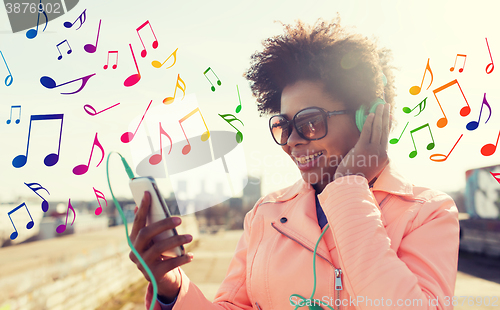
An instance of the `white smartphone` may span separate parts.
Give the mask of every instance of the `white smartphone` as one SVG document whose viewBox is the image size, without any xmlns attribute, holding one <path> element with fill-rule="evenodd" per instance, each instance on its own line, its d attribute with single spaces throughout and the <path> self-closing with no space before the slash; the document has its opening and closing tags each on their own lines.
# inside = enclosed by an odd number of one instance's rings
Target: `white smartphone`
<svg viewBox="0 0 500 310">
<path fill-rule="evenodd" d="M 171 216 L 168 208 L 153 177 L 136 177 L 130 180 L 129 184 L 135 203 L 139 208 L 145 192 L 145 191 L 149 191 L 151 195 L 151 204 L 150 211 L 147 218 L 146 226 Z M 153 242 L 158 242 L 167 238 L 178 235 L 178 234 L 175 228 L 174 229 L 165 231 L 153 237 Z M 166 256 L 181 256 L 185 254 L 184 246 L 180 245 L 172 250 L 161 253 Z"/>
</svg>

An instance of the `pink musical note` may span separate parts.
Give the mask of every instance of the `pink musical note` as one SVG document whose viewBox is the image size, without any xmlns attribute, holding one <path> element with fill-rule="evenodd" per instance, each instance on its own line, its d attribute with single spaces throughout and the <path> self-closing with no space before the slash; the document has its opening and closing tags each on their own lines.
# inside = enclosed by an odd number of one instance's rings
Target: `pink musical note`
<svg viewBox="0 0 500 310">
<path fill-rule="evenodd" d="M 147 53 L 146 48 L 144 44 L 140 34 L 139 31 L 145 27 L 147 25 L 149 25 L 150 28 L 154 37 L 155 37 L 155 41 L 152 44 L 152 46 L 155 50 L 158 46 L 158 41 L 151 25 L 148 19 L 146 22 L 137 28 L 137 33 L 143 46 L 143 50 L 141 51 L 141 55 L 143 58 L 146 57 Z"/>
<path fill-rule="evenodd" d="M 500 178 L 498 177 L 500 174 L 500 173 L 494 173 L 490 171 L 490 174 L 494 177 L 496 181 L 500 184 Z"/>
<path fill-rule="evenodd" d="M 149 159 L 149 161 L 151 165 L 155 165 L 159 164 L 162 160 L 162 150 L 163 152 L 162 141 L 161 136 L 164 135 L 170 140 L 170 148 L 168 153 L 169 155 L 172 149 L 172 140 L 170 136 L 165 132 L 161 125 L 161 121 L 159 124 L 160 138 L 160 154 L 153 154 Z"/>
<path fill-rule="evenodd" d="M 152 102 L 152 100 L 151 100 L 148 106 L 141 119 L 141 120 L 134 133 L 130 132 L 125 132 L 121 137 L 121 141 L 124 143 L 129 143 L 134 137 L 138 130 Z"/>
<path fill-rule="evenodd" d="M 191 150 L 191 146 L 184 129 L 182 125 L 182 121 L 183 122 L 196 113 L 199 112 L 203 122 L 207 131 L 202 134 L 201 139 L 202 141 L 206 141 L 210 137 L 210 133 L 199 108 L 196 108 L 185 116 L 179 120 L 179 123 L 187 142 L 187 145 L 184 146 L 182 150 L 182 154 L 187 155 Z"/>
<path fill-rule="evenodd" d="M 27 223 L 26 228 L 29 229 L 33 228 L 34 224 L 33 218 L 32 217 L 28 209 L 26 204 L 23 201 L 23 203 L 8 212 L 8 216 L 13 226 L 14 230 L 14 232 L 10 235 L 10 239 L 13 240 L 17 238 L 18 237 L 18 233 L 13 221 L 12 222 L 11 214 L 15 212 L 20 209 L 20 208 L 25 207 L 28 214 L 31 219 L 31 221 Z"/>
<path fill-rule="evenodd" d="M 496 151 L 497 145 L 498 147 L 498 143 L 500 136 L 500 131 L 496 141 L 495 145 L 491 144 L 487 144 L 482 147 L 481 150 L 481 154 L 484 156 L 489 156 L 493 155 Z"/>
<path fill-rule="evenodd" d="M 80 21 L 80 25 L 76 30 L 80 29 L 80 28 L 86 20 L 86 8 L 80 15 L 73 23 L 67 21 L 62 25 L 67 28 L 71 28 L 76 22 L 76 21 Z"/>
<path fill-rule="evenodd" d="M 76 213 L 71 204 L 69 198 L 67 213 L 66 217 L 66 221 L 65 224 L 63 224 L 59 225 L 56 229 L 56 232 L 60 234 L 64 232 L 66 230 L 67 226 L 68 218 L 69 214 L 69 210 L 71 209 L 74 215 L 74 216 L 73 220 L 71 224 L 72 226 L 76 218 Z"/>
<path fill-rule="evenodd" d="M 442 162 L 446 160 L 449 156 L 462 137 L 463 135 L 462 133 L 461 135 L 453 147 L 447 155 L 441 154 L 434 154 L 430 156 L 430 160 L 437 162 Z"/>
<path fill-rule="evenodd" d="M 485 123 L 487 123 L 491 116 L 492 111 L 490 106 L 486 99 L 486 93 L 484 93 L 484 95 L 481 107 L 478 121 L 473 121 L 469 122 L 466 126 L 466 128 L 470 131 L 477 129 L 479 125 L 479 120 L 480 122 L 483 106 L 485 106 L 486 105 L 489 110 L 489 116 Z"/>
<path fill-rule="evenodd" d="M 491 53 L 488 42 L 487 37 L 486 39 L 485 37 L 487 46 L 491 61 L 491 63 L 490 63 L 486 66 L 486 70 L 485 68 L 487 74 L 488 74 L 492 73 L 494 69 L 494 65 Z M 489 69 L 491 65 L 491 69 L 489 71 Z"/>
<path fill-rule="evenodd" d="M 457 80 L 457 79 L 454 80 L 444 85 L 433 90 L 434 95 L 441 110 L 444 116 L 444 117 L 438 120 L 437 125 L 440 129 L 446 126 L 448 122 L 448 120 L 440 103 L 438 99 L 436 94 L 441 91 L 446 89 L 451 86 L 455 84 L 458 86 L 464 99 L 466 103 L 466 106 L 462 107 L 460 111 L 460 115 L 463 117 L 467 116 L 470 112 L 471 110 L 466 98 Z"/>
<path fill-rule="evenodd" d="M 95 45 L 90 44 L 86 44 L 84 47 L 84 50 L 89 53 L 95 53 L 97 48 L 99 36 L 100 34 L 100 28 L 102 19 L 101 21 L 100 19 L 98 30 L 96 41 Z"/>
<path fill-rule="evenodd" d="M 178 48 L 162 63 L 158 62 L 160 61 L 155 60 L 152 62 L 152 66 L 156 68 L 159 68 L 163 66 L 168 60 L 169 59 L 173 56 L 174 57 L 172 65 L 171 65 L 165 68 L 168 69 L 175 65 L 176 61 L 176 53 L 178 49 Z"/>
<path fill-rule="evenodd" d="M 82 84 L 80 88 L 77 90 L 73 92 L 69 93 L 60 93 L 66 95 L 74 94 L 79 92 L 84 88 L 88 81 L 92 76 L 96 75 L 96 73 L 86 76 L 58 85 L 57 86 L 55 80 L 50 77 L 46 76 L 41 77 L 40 81 L 43 86 L 49 89 L 51 89 L 65 85 L 77 81 L 82 80 Z"/>
<path fill-rule="evenodd" d="M 460 57 L 464 57 L 464 62 L 463 67 L 459 69 L 459 72 L 462 73 L 464 69 L 467 56 L 468 55 L 462 54 L 457 54 L 455 61 L 454 66 L 450 68 L 450 72 L 451 71 L 453 72 L 456 66 L 457 58 Z"/>
<path fill-rule="evenodd" d="M 60 55 L 58 56 L 58 60 L 61 60 L 63 57 L 61 52 L 59 48 L 59 46 L 65 42 L 67 43 L 68 47 L 68 49 L 67 54 L 71 54 L 72 52 L 72 50 L 70 46 L 68 41 L 66 40 L 63 41 L 56 45 L 56 49 L 57 48 Z"/>
<path fill-rule="evenodd" d="M 50 194 L 47 189 L 43 187 L 38 183 L 23 183 L 26 185 L 37 195 L 43 200 L 41 207 L 42 207 L 42 211 L 44 212 L 48 211 L 49 207 L 49 204 L 46 199 L 41 196 L 41 195 L 36 192 L 39 190 L 45 190 L 50 196 Z"/>
<path fill-rule="evenodd" d="M 104 199 L 107 208 L 107 200 L 105 198 L 104 194 L 98 190 L 97 190 L 93 187 L 99 207 L 95 210 L 95 215 L 100 215 L 102 212 L 102 207 L 100 203 L 99 198 Z"/>
<path fill-rule="evenodd" d="M 98 139 L 97 135 L 97 131 L 96 133 L 90 155 L 88 164 L 86 165 L 82 164 L 77 166 L 73 169 L 73 173 L 76 175 L 80 175 L 84 174 L 88 171 L 93 152 L 94 148 L 94 146 L 98 146 L 102 152 L 102 156 L 100 161 L 97 165 L 96 167 L 98 167 L 104 158 L 105 154 L 104 150 L 101 144 Z"/>
<path fill-rule="evenodd" d="M 104 65 L 103 69 L 107 70 L 109 63 L 109 55 L 115 53 L 116 53 L 116 59 L 115 63 L 112 67 L 112 69 L 116 69 L 117 68 L 118 56 L 118 51 L 108 51 L 107 59 L 107 63 L 108 64 Z"/>
<path fill-rule="evenodd" d="M 409 90 L 410 94 L 415 95 L 419 94 L 423 85 L 424 79 L 427 71 L 429 71 L 429 72 L 431 76 L 431 81 L 427 89 L 432 85 L 433 79 L 433 74 L 429 64 L 430 58 L 428 58 L 428 59 L 425 71 L 424 70 L 424 75 L 420 86 L 412 86 Z"/>
<path fill-rule="evenodd" d="M 135 65 L 138 73 L 137 74 L 133 74 L 127 78 L 124 82 L 124 86 L 129 87 L 134 85 L 138 82 L 140 81 L 141 77 L 137 63 L 133 50 L 131 44 L 129 44 Z"/>
<path fill-rule="evenodd" d="M 181 80 L 180 75 L 179 73 L 177 78 L 176 85 L 176 86 L 174 90 L 174 96 L 172 97 L 166 97 L 163 101 L 164 104 L 170 104 L 175 101 L 176 92 L 177 88 L 181 89 L 182 93 L 183 91 L 183 96 L 181 100 L 183 100 L 185 95 L 186 85 L 182 79 Z M 183 85 L 182 87 L 180 84 L 181 82 Z"/>
<path fill-rule="evenodd" d="M 121 103 L 117 103 L 117 104 L 111 106 L 101 111 L 97 112 L 92 106 L 88 104 L 84 105 L 84 109 L 89 115 L 94 116 L 103 112 L 116 106 L 120 104 Z"/>
</svg>

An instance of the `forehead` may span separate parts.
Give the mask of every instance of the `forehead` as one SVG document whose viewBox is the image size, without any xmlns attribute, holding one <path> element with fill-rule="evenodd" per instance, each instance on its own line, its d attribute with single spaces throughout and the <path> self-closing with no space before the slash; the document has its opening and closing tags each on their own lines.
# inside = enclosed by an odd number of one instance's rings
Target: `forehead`
<svg viewBox="0 0 500 310">
<path fill-rule="evenodd" d="M 299 81 L 294 84 L 288 85 L 283 89 L 281 97 L 280 113 L 286 116 L 290 119 L 299 111 L 305 108 L 316 106 L 317 107 L 323 108 L 329 111 L 345 109 L 345 105 L 341 102 L 333 98 L 324 88 L 324 84 L 320 81 L 314 81 L 302 80 L 304 81 Z"/>
</svg>

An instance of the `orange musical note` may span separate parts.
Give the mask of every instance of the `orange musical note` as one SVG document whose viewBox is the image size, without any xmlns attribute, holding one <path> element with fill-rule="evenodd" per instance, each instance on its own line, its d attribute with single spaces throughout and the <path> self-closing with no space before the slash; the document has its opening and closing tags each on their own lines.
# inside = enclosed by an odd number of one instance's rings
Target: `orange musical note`
<svg viewBox="0 0 500 310">
<path fill-rule="evenodd" d="M 457 79 L 454 80 L 444 85 L 433 90 L 434 95 L 442 112 L 444 116 L 444 117 L 438 120 L 437 125 L 440 129 L 446 126 L 448 122 L 448 120 L 440 103 L 438 99 L 436 94 L 441 91 L 446 89 L 451 86 L 455 84 L 457 84 L 463 96 L 466 103 L 466 106 L 462 107 L 460 111 L 460 115 L 463 117 L 467 116 L 470 112 L 470 107 Z"/>
<path fill-rule="evenodd" d="M 96 190 L 93 186 L 93 189 L 95 193 L 99 206 L 95 211 L 95 215 L 100 215 L 102 212 L 102 207 L 100 203 L 99 198 L 104 199 L 107 208 L 107 200 L 105 198 L 104 194 L 98 190 Z"/>
<path fill-rule="evenodd" d="M 137 63 L 133 50 L 131 44 L 129 44 L 133 58 L 137 70 L 137 74 L 133 74 L 128 77 L 124 82 L 124 86 L 129 87 L 134 85 L 140 81 L 141 77 Z"/>
<path fill-rule="evenodd" d="M 163 153 L 162 141 L 161 136 L 164 135 L 170 140 L 170 148 L 168 153 L 169 155 L 172 149 L 172 140 L 170 136 L 165 132 L 161 125 L 161 122 L 159 122 L 160 140 L 160 154 L 153 154 L 149 159 L 150 164 L 152 165 L 156 165 L 160 163 L 162 159 L 162 151 Z"/>
<path fill-rule="evenodd" d="M 500 131 L 496 141 L 495 145 L 491 144 L 487 144 L 482 147 L 481 150 L 481 154 L 484 156 L 489 156 L 493 155 L 496 151 L 497 145 L 498 147 L 498 143 L 500 136 Z"/>
<path fill-rule="evenodd" d="M 56 229 L 56 232 L 60 234 L 61 233 L 62 233 L 66 230 L 67 226 L 68 216 L 69 216 L 69 212 L 70 208 L 73 212 L 74 216 L 74 218 L 71 224 L 72 226 L 76 218 L 76 213 L 71 204 L 69 198 L 67 213 L 66 220 L 65 224 L 63 224 L 59 225 Z"/>
<path fill-rule="evenodd" d="M 12 222 L 11 214 L 15 212 L 20 209 L 20 208 L 25 207 L 28 214 L 31 219 L 31 221 L 27 223 L 26 228 L 29 229 L 33 228 L 34 224 L 33 218 L 32 217 L 28 209 L 26 204 L 24 202 L 7 213 L 15 231 L 10 235 L 10 239 L 13 240 L 17 238 L 18 237 L 18 233 L 13 221 Z"/>
<path fill-rule="evenodd" d="M 410 152 L 409 156 L 410 158 L 414 158 L 417 154 L 417 150 L 413 136 L 413 133 L 420 130 L 424 128 L 428 128 L 429 130 L 432 141 L 432 142 L 427 145 L 427 149 L 430 150 L 431 150 L 434 148 L 435 144 L 432 134 L 429 124 L 430 123 L 428 123 L 410 131 L 410 133 L 414 147 L 414 151 Z"/>
<path fill-rule="evenodd" d="M 432 85 L 433 79 L 433 74 L 429 64 L 430 59 L 429 57 L 426 66 L 426 68 L 424 72 L 424 77 L 423 75 L 422 81 L 420 86 L 412 86 L 409 90 L 410 94 L 415 95 L 419 94 L 425 78 L 426 72 L 429 71 L 431 76 L 431 81 L 427 89 Z"/>
<path fill-rule="evenodd" d="M 103 69 L 107 69 L 109 65 L 109 55 L 115 53 L 116 53 L 116 59 L 115 63 L 112 67 L 112 69 L 116 69 L 117 68 L 118 56 L 118 51 L 108 51 L 107 59 L 107 63 L 108 64 L 104 65 Z"/>
<path fill-rule="evenodd" d="M 176 87 L 174 91 L 174 96 L 172 97 L 166 97 L 163 101 L 164 104 L 170 104 L 175 101 L 176 92 L 177 88 L 181 89 L 183 93 L 183 96 L 181 100 L 184 99 L 186 87 L 186 85 L 182 79 L 180 78 L 180 74 L 178 74 L 176 85 Z M 182 87 L 180 84 L 181 82 L 183 85 Z"/>
<path fill-rule="evenodd" d="M 492 72 L 494 69 L 494 65 L 491 53 L 488 42 L 487 38 L 484 39 L 486 39 L 486 43 L 488 48 L 489 56 L 490 54 L 491 63 L 490 63 L 486 66 L 486 70 L 485 68 L 487 74 L 493 73 Z M 491 70 L 489 70 L 489 69 L 491 65 Z"/>
<path fill-rule="evenodd" d="M 199 112 L 203 122 L 207 131 L 202 134 L 201 139 L 202 141 L 206 141 L 210 137 L 210 133 L 199 108 L 198 107 L 179 120 L 179 123 L 188 144 L 184 146 L 182 150 L 182 154 L 187 155 L 191 150 L 191 146 L 187 137 L 184 129 L 182 125 L 182 121 L 183 122 L 190 117 L 196 113 Z"/>
<path fill-rule="evenodd" d="M 239 121 L 244 127 L 244 125 L 241 120 L 240 120 L 233 115 L 231 114 L 223 114 L 225 115 L 217 114 L 222 118 L 231 126 L 237 131 L 236 138 L 237 143 L 241 143 L 243 139 L 243 135 L 235 126 L 231 124 L 231 122 L 236 120 Z"/>
<path fill-rule="evenodd" d="M 149 25 L 153 35 L 155 37 L 155 41 L 153 42 L 152 46 L 155 50 L 158 46 L 158 41 L 151 25 L 148 19 L 147 21 L 136 29 L 139 37 L 144 49 L 141 51 L 141 55 L 143 58 L 146 57 L 147 53 L 146 48 L 144 44 L 140 34 L 139 31 L 145 27 L 147 25 Z"/>
<path fill-rule="evenodd" d="M 97 131 L 95 137 L 92 147 L 90 155 L 88 164 L 86 165 L 82 164 L 77 166 L 73 169 L 73 173 L 76 175 L 80 175 L 84 174 L 88 171 L 93 152 L 94 148 L 94 146 L 98 146 L 102 152 L 102 156 L 100 161 L 97 165 L 96 167 L 98 167 L 104 158 L 105 153 L 103 148 L 99 141 L 97 135 Z"/>
<path fill-rule="evenodd" d="M 125 132 L 121 137 L 121 141 L 124 143 L 129 143 L 133 139 L 145 116 L 152 102 L 152 100 L 151 100 L 145 112 L 144 113 L 138 126 L 134 133 L 130 132 Z"/>
<path fill-rule="evenodd" d="M 168 69 L 175 65 L 176 61 L 176 53 L 178 49 L 178 48 L 162 63 L 158 62 L 160 61 L 155 60 L 152 62 L 152 66 L 156 68 L 159 68 L 163 66 L 172 56 L 174 57 L 172 65 L 171 65 L 165 68 Z"/>
<path fill-rule="evenodd" d="M 411 113 L 418 105 L 419 108 L 419 113 L 414 116 L 414 117 L 418 116 L 425 108 L 426 106 L 426 102 L 427 96 L 425 99 L 418 104 L 412 109 L 411 109 L 407 107 L 403 107 L 403 112 L 407 114 Z"/>
<path fill-rule="evenodd" d="M 394 138 L 389 141 L 390 144 L 397 144 L 400 140 L 405 130 L 409 123 L 408 121 L 404 128 L 400 136 L 398 137 L 400 138 Z"/>
<path fill-rule="evenodd" d="M 462 133 L 461 135 L 453 147 L 447 155 L 441 154 L 434 154 L 430 156 L 430 160 L 437 162 L 442 162 L 446 160 L 454 149 L 462 137 L 463 135 Z M 437 157 L 441 157 L 442 158 L 440 158 Z"/>
<path fill-rule="evenodd" d="M 459 72 L 462 73 L 464 69 L 467 55 L 463 54 L 457 54 L 455 61 L 455 62 L 454 66 L 450 68 L 450 72 L 451 71 L 453 72 L 456 66 L 457 58 L 460 57 L 464 57 L 464 62 L 463 67 L 459 69 Z"/>
</svg>

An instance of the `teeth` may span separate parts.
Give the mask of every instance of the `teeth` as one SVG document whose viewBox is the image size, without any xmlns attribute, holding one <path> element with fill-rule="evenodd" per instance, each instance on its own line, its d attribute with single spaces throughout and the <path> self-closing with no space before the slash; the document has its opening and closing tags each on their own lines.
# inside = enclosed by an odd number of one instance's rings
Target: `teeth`
<svg viewBox="0 0 500 310">
<path fill-rule="evenodd" d="M 311 161 L 315 158 L 323 154 L 323 152 L 318 152 L 316 153 L 311 155 L 305 156 L 303 156 L 299 158 L 297 158 L 297 160 L 300 164 L 304 164 Z"/>
</svg>

